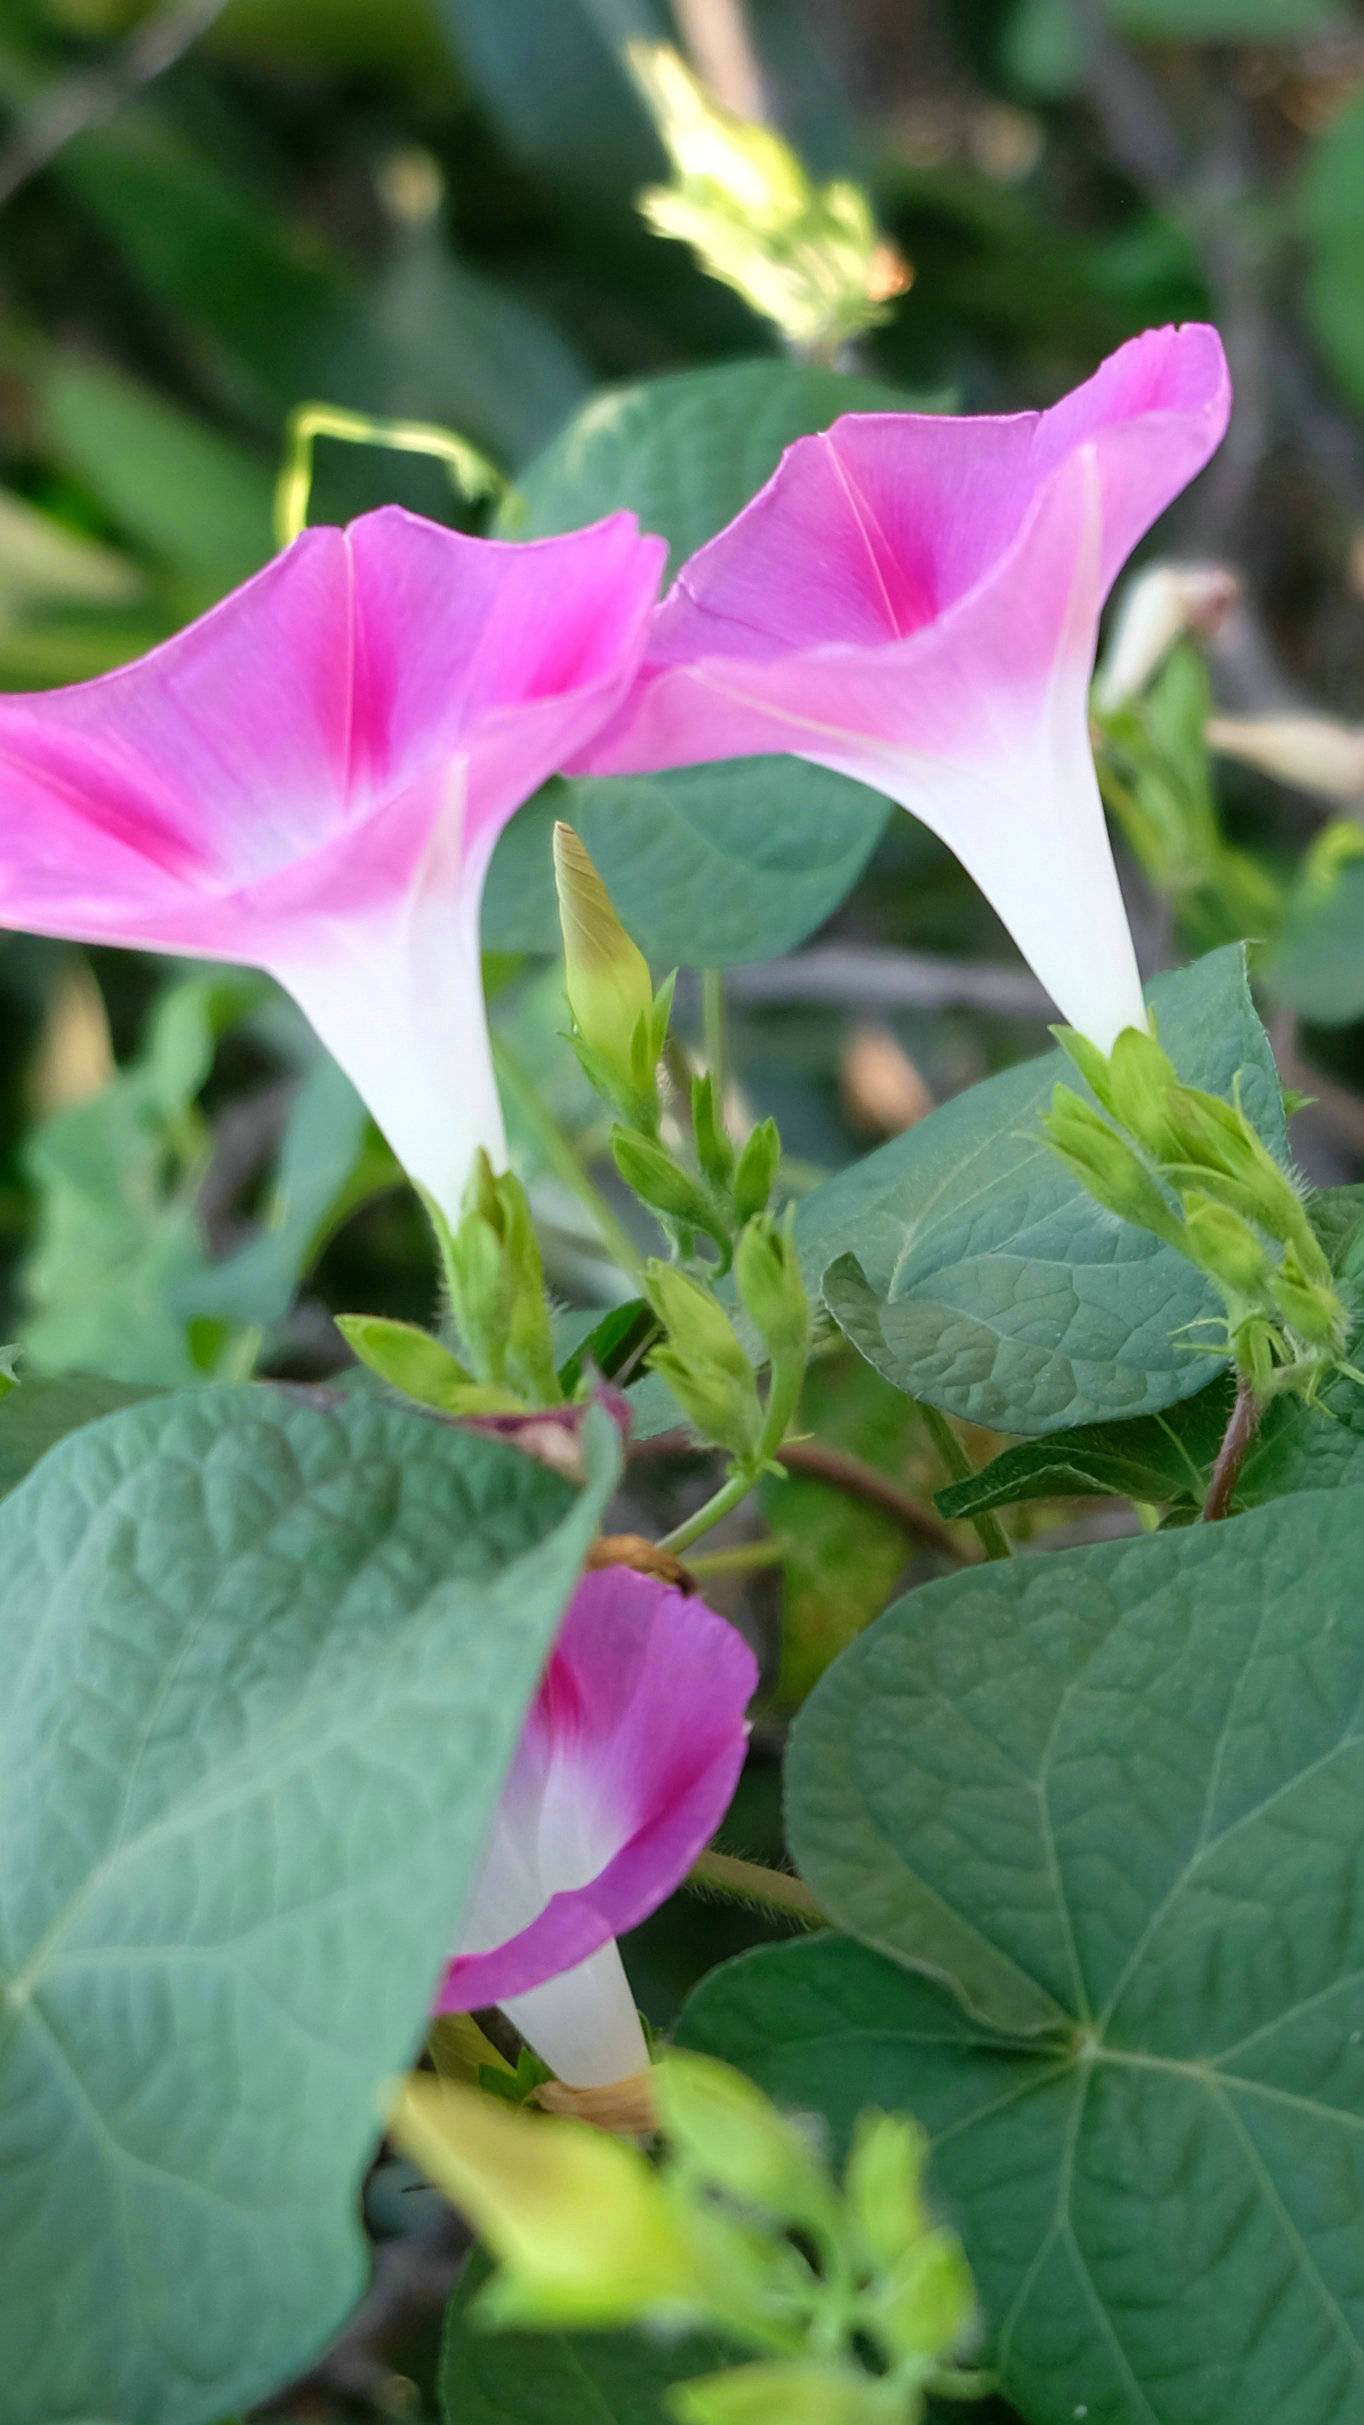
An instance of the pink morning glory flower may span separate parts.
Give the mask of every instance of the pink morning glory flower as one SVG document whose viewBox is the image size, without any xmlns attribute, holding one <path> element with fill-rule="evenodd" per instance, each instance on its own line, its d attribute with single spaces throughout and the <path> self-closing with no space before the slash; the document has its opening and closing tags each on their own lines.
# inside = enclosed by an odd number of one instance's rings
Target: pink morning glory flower
<svg viewBox="0 0 1364 2425">
<path fill-rule="evenodd" d="M 1216 331 L 1195 325 L 1151 331 L 1120 348 L 1091 379 L 1047 412 L 1003 417 L 852 415 L 788 448 L 774 477 L 726 529 L 688 561 L 656 615 L 642 668 L 621 715 L 583 753 L 578 766 L 592 773 L 641 772 L 709 759 L 785 751 L 859 779 L 906 806 L 948 844 L 983 890 L 1064 1015 L 1105 1051 L 1124 1025 L 1145 1023 L 1137 968 L 1110 851 L 1087 734 L 1087 698 L 1101 608 L 1118 570 L 1143 533 L 1215 450 L 1227 421 L 1231 389 Z"/>
<path fill-rule="evenodd" d="M 435 2009 L 453 2013 L 498 2004 L 558 2077 L 586 2089 L 608 2085 L 645 2069 L 647 2050 L 615 1940 L 646 1917 L 675 1889 L 724 1816 L 742 1765 L 747 1737 L 745 1710 L 758 1680 L 754 1656 L 734 1627 L 695 1598 L 623 1566 L 585 1575 L 570 1604 L 503 1789 L 456 1957 L 445 1974 Z"/>
<path fill-rule="evenodd" d="M 453 1213 L 477 1145 L 506 1162 L 480 984 L 478 912 L 494 840 L 512 813 L 614 710 L 637 663 L 665 552 L 627 513 L 565 536 L 520 545 L 472 538 L 390 506 L 341 528 L 314 528 L 196 623 L 131 666 L 71 688 L 0 699 L 0 924 L 73 939 L 166 950 L 264 967 L 292 994 L 369 1105 L 405 1168 Z"/>
</svg>

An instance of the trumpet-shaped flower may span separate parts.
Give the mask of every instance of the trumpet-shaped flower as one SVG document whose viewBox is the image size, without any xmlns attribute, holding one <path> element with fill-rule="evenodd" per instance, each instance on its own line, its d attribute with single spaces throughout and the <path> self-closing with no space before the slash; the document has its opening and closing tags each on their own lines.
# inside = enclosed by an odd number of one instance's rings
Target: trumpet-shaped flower
<svg viewBox="0 0 1364 2425">
<path fill-rule="evenodd" d="M 195 624 L 130 667 L 62 691 L 0 698 L 0 924 L 73 939 L 167 950 L 265 967 L 290 991 L 366 1100 L 407 1169 L 453 1214 L 477 1144 L 506 1160 L 479 980 L 478 909 L 493 842 L 516 807 L 613 712 L 637 663 L 663 551 L 626 513 L 574 534 L 526 544 L 483 541 L 388 507 L 341 528 L 314 528 Z"/>
<path fill-rule="evenodd" d="M 558 2076 L 580 2087 L 602 2087 L 644 2069 L 648 2054 L 614 1939 L 642 1920 L 673 1891 L 724 1815 L 742 1765 L 747 1732 L 744 1712 L 758 1679 L 755 1658 L 734 1627 L 693 1597 L 622 1566 L 585 1575 L 575 1593 L 525 1726 L 487 1843 L 460 1947 L 438 1992 L 437 2010 L 458 2013 L 497 2003 Z"/>
<path fill-rule="evenodd" d="M 867 782 L 911 810 L 946 841 L 984 891 L 1067 1019 L 1106 1051 L 1123 1025 L 1145 1023 L 1136 965 L 1110 852 L 1088 739 L 1087 696 L 1101 607 L 1120 566 L 1148 526 L 1209 458 L 1225 428 L 1231 394 L 1222 347 L 1211 327 L 1156 329 L 1122 347 L 1094 377 L 1047 412 L 1004 417 L 852 415 L 789 448 L 772 480 L 726 529 L 688 561 L 657 613 L 642 667 L 624 709 L 578 760 L 583 772 L 634 772 L 758 753 L 789 752 Z"/>
</svg>

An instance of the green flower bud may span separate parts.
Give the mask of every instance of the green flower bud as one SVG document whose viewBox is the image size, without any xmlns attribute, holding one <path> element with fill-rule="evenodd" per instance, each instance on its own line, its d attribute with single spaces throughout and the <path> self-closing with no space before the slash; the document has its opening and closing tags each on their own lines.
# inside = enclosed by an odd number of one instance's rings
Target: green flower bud
<svg viewBox="0 0 1364 2425">
<path fill-rule="evenodd" d="M 473 1188 L 472 1180 L 465 1199 L 466 1211 L 450 1235 L 446 1277 L 449 1290 L 451 1316 L 469 1364 L 478 1379 L 497 1386 L 506 1382 L 506 1341 L 510 1320 L 512 1283 L 495 1225 L 468 1205 Z"/>
<path fill-rule="evenodd" d="M 1343 1341 L 1345 1326 L 1344 1308 L 1333 1290 L 1298 1279 L 1282 1267 L 1271 1276 L 1270 1292 L 1283 1319 L 1309 1344 L 1322 1350 L 1338 1347 Z"/>
<path fill-rule="evenodd" d="M 664 1037 L 656 1033 L 658 1004 L 646 960 L 621 924 L 602 879 L 581 840 L 568 824 L 557 822 L 553 834 L 554 869 L 565 958 L 567 996 L 577 1031 L 573 1039 L 584 1067 L 594 1086 L 639 1126 L 651 1131 L 658 1115 L 656 1066 Z M 670 983 L 661 1009 L 664 1034 L 671 995 Z"/>
<path fill-rule="evenodd" d="M 1050 1031 L 1102 1106 L 1111 1112 L 1113 1107 L 1109 1058 L 1080 1031 L 1063 1025 L 1055 1025 Z"/>
<path fill-rule="evenodd" d="M 1151 1231 L 1182 1251 L 1184 1227 L 1137 1153 L 1102 1117 L 1069 1088 L 1057 1085 L 1043 1127 L 1054 1151 L 1097 1201 L 1121 1217 Z"/>
<path fill-rule="evenodd" d="M 1121 1031 L 1110 1055 L 1106 1055 L 1077 1030 L 1057 1026 L 1052 1031 L 1102 1107 L 1152 1151 L 1160 1152 L 1160 1116 L 1166 1091 L 1178 1083 L 1176 1071 L 1151 1031 L 1130 1027 Z"/>
<path fill-rule="evenodd" d="M 741 2072 L 708 2056 L 673 2050 L 656 2066 L 653 2078 L 660 2124 L 668 2139 L 711 2185 L 786 2222 L 826 2224 L 834 2211 L 834 2193 L 824 2169 L 800 2127 L 782 2113 Z"/>
<path fill-rule="evenodd" d="M 897 2364 L 919 2356 L 924 2360 L 926 2373 L 932 2362 L 951 2353 L 965 2335 L 975 2313 L 974 2284 L 957 2235 L 942 2227 L 927 2233 L 881 2281 L 867 2304 L 868 2319 Z"/>
<path fill-rule="evenodd" d="M 665 1381 L 686 1416 L 706 1439 L 725 1449 L 744 1465 L 754 1460 L 762 1427 L 762 1407 L 751 1381 L 746 1385 L 729 1383 L 709 1369 L 698 1366 L 695 1360 L 668 1347 L 656 1348 L 648 1358 L 649 1367 Z"/>
<path fill-rule="evenodd" d="M 1166 1159 L 1171 1141 L 1166 1107 L 1172 1091 L 1178 1088 L 1177 1071 L 1154 1036 L 1135 1028 L 1127 1028 L 1117 1037 L 1109 1063 L 1111 1092 L 1110 1107 L 1118 1120 L 1155 1158 Z"/>
<path fill-rule="evenodd" d="M 499 1388 L 511 1388 L 530 1405 L 551 1405 L 561 1402 L 541 1260 L 524 1188 L 512 1173 L 496 1175 L 480 1150 L 465 1193 L 460 1220 L 442 1239 L 445 1272 L 454 1323 L 477 1381 Z"/>
<path fill-rule="evenodd" d="M 536 1405 L 557 1404 L 563 1395 L 557 1377 L 553 1334 L 540 1254 L 526 1193 L 520 1181 L 508 1174 L 500 1181 L 504 1249 L 512 1281 L 506 1362 L 510 1380 Z"/>
<path fill-rule="evenodd" d="M 1237 1211 L 1203 1193 L 1190 1193 L 1185 1199 L 1185 1250 L 1189 1258 L 1221 1288 L 1239 1296 L 1257 1297 L 1269 1283 L 1273 1264 L 1262 1238 Z"/>
<path fill-rule="evenodd" d="M 1177 1186 L 1200 1186 L 1256 1222 L 1272 1236 L 1293 1245 L 1306 1273 L 1315 1281 L 1329 1283 L 1329 1263 L 1314 1234 L 1294 1181 L 1268 1150 L 1241 1108 L 1199 1090 L 1178 1088 L 1172 1097 L 1172 1120 L 1178 1140 L 1168 1159 Z"/>
<path fill-rule="evenodd" d="M 793 1241 L 791 1219 L 779 1228 L 767 1215 L 758 1215 L 747 1223 L 736 1246 L 734 1268 L 741 1302 L 774 1363 L 806 1363 L 809 1351 L 811 1324 L 809 1300 Z"/>
<path fill-rule="evenodd" d="M 770 1117 L 755 1127 L 742 1149 L 734 1177 L 733 1200 L 737 1220 L 741 1225 L 766 1208 L 781 1159 L 781 1140 L 775 1123 Z"/>
<path fill-rule="evenodd" d="M 698 2286 L 697 2268 L 685 2228 L 657 2175 L 639 2149 L 579 2120 L 537 2115 L 454 2082 L 417 2075 L 407 2081 L 389 2126 L 392 2137 L 468 2217 L 504 2268 L 480 2303 L 500 2322 L 597 2325 L 631 2321 L 643 2312 L 689 2312 Z"/>
<path fill-rule="evenodd" d="M 672 1345 L 690 1350 L 731 1377 L 751 1377 L 752 1365 L 725 1310 L 706 1286 L 670 1263 L 650 1258 L 645 1267 L 646 1294 Z"/>
<path fill-rule="evenodd" d="M 667 1335 L 664 1346 L 653 1350 L 648 1362 L 667 1382 L 682 1407 L 699 1429 L 742 1461 L 752 1458 L 762 1431 L 763 1413 L 752 1365 L 726 1313 L 707 1288 L 672 1265 L 653 1260 L 645 1267 L 648 1298 Z"/>
<path fill-rule="evenodd" d="M 1171 1095 L 1170 1118 L 1175 1140 L 1167 1158 L 1217 1174 L 1244 1188 L 1256 1207 L 1256 1217 L 1276 1235 L 1287 1235 L 1305 1222 L 1302 1207 L 1292 1182 L 1264 1145 L 1239 1105 L 1231 1105 L 1204 1091 L 1179 1086 Z"/>
<path fill-rule="evenodd" d="M 621 924 L 605 886 L 587 850 L 571 826 L 559 820 L 553 828 L 553 862 L 566 969 L 566 989 L 571 1010 L 584 1039 L 599 1052 L 615 1056 L 640 1019 L 651 1017 L 654 989 L 646 960 Z"/>
<path fill-rule="evenodd" d="M 679 1164 L 663 1146 L 619 1126 L 612 1130 L 611 1145 L 616 1165 L 624 1181 L 641 1200 L 674 1222 L 702 1231 L 723 1246 L 728 1247 L 728 1226 L 703 1183 Z"/>
<path fill-rule="evenodd" d="M 680 2425 L 903 2425 L 908 2414 L 903 2391 L 854 2368 L 796 2359 L 754 2364 L 676 2385 L 669 2394 L 669 2408 Z"/>
<path fill-rule="evenodd" d="M 930 2227 L 930 2218 L 920 2190 L 927 2152 L 927 2136 L 910 2116 L 868 2110 L 859 2117 L 845 2174 L 845 2191 L 868 2255 L 878 2267 L 891 2268 L 920 2242 Z"/>
</svg>

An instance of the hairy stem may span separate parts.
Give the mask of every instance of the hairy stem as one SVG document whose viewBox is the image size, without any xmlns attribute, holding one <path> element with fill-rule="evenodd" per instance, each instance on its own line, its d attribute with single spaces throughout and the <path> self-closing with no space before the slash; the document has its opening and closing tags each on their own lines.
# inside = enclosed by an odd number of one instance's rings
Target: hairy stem
<svg viewBox="0 0 1364 2425">
<path fill-rule="evenodd" d="M 973 1479 L 973 1468 L 947 1418 L 936 1408 L 921 1401 L 918 1409 L 953 1482 Z M 991 1513 L 981 1513 L 970 1519 L 988 1559 L 999 1559 L 1012 1555 L 1011 1546 L 997 1518 Z"/>
<path fill-rule="evenodd" d="M 758 1908 L 794 1917 L 812 1926 L 827 1926 L 827 1915 L 804 1882 L 796 1876 L 720 1852 L 703 1851 L 687 1873 L 686 1884 L 698 1889 L 708 1890 Z"/>
<path fill-rule="evenodd" d="M 1263 1409 L 1250 1382 L 1242 1377 L 1238 1383 L 1235 1400 L 1214 1465 L 1201 1517 L 1205 1521 L 1221 1520 L 1230 1513 L 1235 1490 L 1245 1458 L 1258 1426 Z"/>
</svg>

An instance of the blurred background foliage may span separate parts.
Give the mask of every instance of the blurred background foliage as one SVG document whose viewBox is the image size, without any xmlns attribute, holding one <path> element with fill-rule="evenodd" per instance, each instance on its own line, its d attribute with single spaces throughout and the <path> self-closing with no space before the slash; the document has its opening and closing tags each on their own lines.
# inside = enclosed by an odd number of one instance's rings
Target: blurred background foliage
<svg viewBox="0 0 1364 2425">
<path fill-rule="evenodd" d="M 319 442 L 311 516 L 339 520 L 391 498 L 474 529 L 557 530 L 630 503 L 684 555 L 744 502 L 790 438 L 858 406 L 999 411 L 1049 402 L 1128 335 L 1169 318 L 1211 316 L 1224 332 L 1238 395 L 1230 440 L 1148 551 L 1232 569 L 1241 591 L 1214 631 L 1180 645 L 1139 700 L 1104 710 L 1098 737 L 1140 952 L 1148 969 L 1247 934 L 1285 1078 L 1316 1098 L 1294 1133 L 1313 1177 L 1356 1179 L 1364 1157 L 1364 15 L 1346 0 L 672 0 L 0 0 L 0 685 L 25 690 L 96 676 L 165 637 L 266 561 L 287 416 L 304 399 L 451 426 L 485 453 L 513 485 L 495 524 L 424 458 Z M 261 1369 L 312 1381 L 344 1363 L 331 1312 L 372 1307 L 428 1319 L 434 1282 L 422 1223 L 354 1096 L 265 981 L 0 935 L 0 1333 L 95 1412 L 136 1390 Z M 701 964 L 728 966 L 728 1059 L 740 1119 L 774 1113 L 806 1184 L 1045 1039 L 1047 1008 L 980 899 L 931 837 L 854 786 L 781 760 L 631 783 L 573 785 L 571 811 L 659 975 L 679 960 L 682 1031 L 702 1040 Z M 670 167 L 626 43 L 672 40 L 723 101 L 788 137 L 811 179 L 861 188 L 884 242 L 881 316 L 851 345 L 797 348 L 638 207 Z M 484 930 L 513 1139 L 564 1303 L 597 1308 L 625 1294 L 572 1190 L 574 1154 L 600 1165 L 601 1115 L 562 1039 L 544 801 L 517 817 L 492 871 Z M 769 1710 L 727 1839 L 737 1851 L 779 1854 L 775 1759 L 782 1719 L 847 1636 L 881 1607 L 917 1549 L 901 1524 L 808 1474 L 764 1493 L 776 1554 L 735 1532 L 706 1586 L 768 1646 Z M 434 2205 L 392 2164 L 372 2184 L 378 2303 L 287 2409 L 296 2417 L 423 2413 L 450 2250 Z M 920 1494 L 943 1477 L 912 1407 L 837 1355 L 811 1369 L 809 1428 Z M 642 1931 L 633 1953 L 640 1994 L 664 2023 L 691 1976 L 764 1924 L 682 1898 Z M 655 1526 L 707 1478 L 679 1459 L 645 1465 L 635 1515 Z M 0 1468 L 7 1487 L 59 1417 L 17 1392 Z M 1053 1502 L 1015 1521 L 1073 1525 L 1075 1508 Z"/>
</svg>

